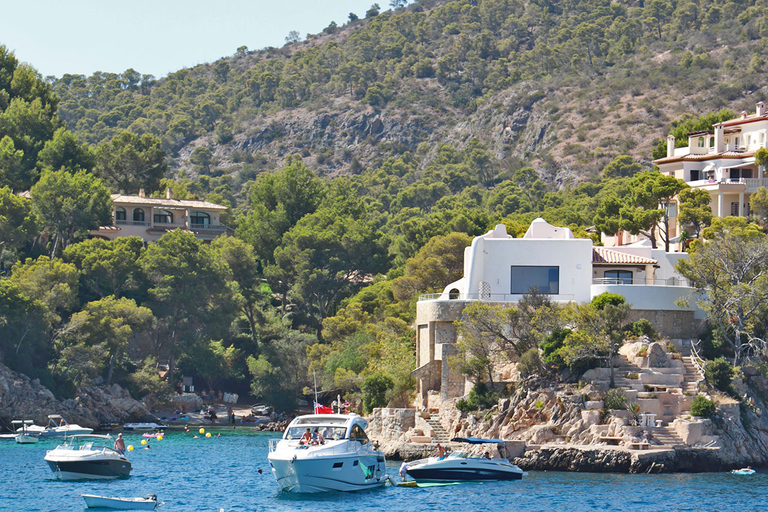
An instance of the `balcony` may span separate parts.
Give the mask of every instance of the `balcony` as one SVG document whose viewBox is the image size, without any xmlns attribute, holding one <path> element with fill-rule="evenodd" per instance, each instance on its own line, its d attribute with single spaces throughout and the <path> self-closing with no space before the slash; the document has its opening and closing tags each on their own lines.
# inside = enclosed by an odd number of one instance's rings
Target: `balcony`
<svg viewBox="0 0 768 512">
<path fill-rule="evenodd" d="M 224 225 L 200 224 L 191 224 L 188 229 L 197 235 L 202 236 L 217 236 L 225 234 L 233 234 L 234 232 L 232 229 Z"/>
<path fill-rule="evenodd" d="M 122 220 L 116 220 L 114 225 L 121 226 L 150 226 L 151 224 L 150 222 L 144 221 Z"/>
</svg>

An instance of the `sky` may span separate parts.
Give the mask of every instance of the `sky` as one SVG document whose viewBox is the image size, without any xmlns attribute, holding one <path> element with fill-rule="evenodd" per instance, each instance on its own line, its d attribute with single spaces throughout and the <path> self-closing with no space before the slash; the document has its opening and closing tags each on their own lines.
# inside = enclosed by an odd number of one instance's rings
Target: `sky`
<svg viewBox="0 0 768 512">
<path fill-rule="evenodd" d="M 60 77 L 67 73 L 89 75 L 97 71 L 119 73 L 131 68 L 142 74 L 151 74 L 158 78 L 183 68 L 216 61 L 222 57 L 233 55 L 240 46 L 255 50 L 271 46 L 282 47 L 289 31 L 298 31 L 303 39 L 308 33 L 318 34 L 334 20 L 339 26 L 347 22 L 349 13 L 353 12 L 361 18 L 374 2 L 378 2 L 382 10 L 389 9 L 389 0 L 120 0 L 0 0 L 0 43 L 15 53 L 17 60 L 30 64 L 43 75 Z"/>
</svg>

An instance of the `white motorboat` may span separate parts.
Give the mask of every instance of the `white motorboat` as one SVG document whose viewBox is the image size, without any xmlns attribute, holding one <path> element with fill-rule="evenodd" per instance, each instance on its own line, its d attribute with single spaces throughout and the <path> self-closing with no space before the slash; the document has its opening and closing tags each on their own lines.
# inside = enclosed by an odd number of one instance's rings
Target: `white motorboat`
<svg viewBox="0 0 768 512">
<path fill-rule="evenodd" d="M 17 433 L 15 436 L 16 443 L 23 444 L 32 444 L 37 443 L 41 434 L 29 432 L 28 427 L 35 424 L 33 420 L 13 420 L 12 424 L 17 427 Z"/>
<path fill-rule="evenodd" d="M 25 427 L 29 433 L 34 435 L 36 434 L 44 437 L 55 436 L 67 436 L 93 433 L 93 429 L 75 424 L 69 424 L 61 415 L 48 415 L 49 423 L 44 427 L 32 424 Z M 16 432 L 19 432 L 23 429 L 19 428 Z"/>
<path fill-rule="evenodd" d="M 168 425 L 155 423 L 156 422 L 143 422 L 139 423 L 125 423 L 122 427 L 126 430 L 153 430 L 160 429 L 168 427 Z"/>
<path fill-rule="evenodd" d="M 384 454 L 373 446 L 364 431 L 368 421 L 355 414 L 315 414 L 296 417 L 286 428 L 283 438 L 270 440 L 268 459 L 274 475 L 281 490 L 298 493 L 309 493 L 329 491 L 353 491 L 383 486 L 386 481 Z M 323 441 L 302 442 L 302 436 L 309 430 L 313 433 L 317 429 Z"/>
<path fill-rule="evenodd" d="M 144 498 L 130 498 L 108 497 L 86 494 L 82 494 L 88 508 L 101 508 L 125 510 L 151 510 L 159 506 L 156 495 L 149 495 Z"/>
<path fill-rule="evenodd" d="M 112 479 L 129 476 L 132 466 L 128 459 L 113 449 L 114 439 L 111 435 L 76 435 L 65 438 L 64 443 L 52 450 L 48 450 L 44 458 L 49 465 L 57 479 L 64 480 L 93 479 Z"/>
<path fill-rule="evenodd" d="M 406 468 L 406 473 L 418 482 L 450 482 L 473 481 L 506 480 L 520 480 L 525 472 L 505 458 L 489 458 L 458 451 L 443 457 L 432 457 L 407 463 Z M 491 443 L 498 445 L 505 442 L 498 439 L 456 438 L 451 441 L 475 444 Z"/>
</svg>

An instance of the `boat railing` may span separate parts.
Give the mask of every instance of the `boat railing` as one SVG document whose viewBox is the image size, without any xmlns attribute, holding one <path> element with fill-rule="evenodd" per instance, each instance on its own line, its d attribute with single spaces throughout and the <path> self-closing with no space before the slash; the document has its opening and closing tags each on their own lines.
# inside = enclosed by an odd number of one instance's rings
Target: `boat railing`
<svg viewBox="0 0 768 512">
<path fill-rule="evenodd" d="M 310 445 L 308 446 L 299 444 L 299 440 L 286 440 L 282 439 L 269 439 L 269 452 L 275 452 L 279 443 L 284 442 L 288 443 L 288 447 L 297 450 L 306 451 L 306 457 L 316 457 L 330 455 L 340 455 L 353 453 L 355 454 L 376 453 L 370 441 L 365 444 L 355 444 L 354 441 L 346 440 L 331 440 L 322 445 Z"/>
</svg>

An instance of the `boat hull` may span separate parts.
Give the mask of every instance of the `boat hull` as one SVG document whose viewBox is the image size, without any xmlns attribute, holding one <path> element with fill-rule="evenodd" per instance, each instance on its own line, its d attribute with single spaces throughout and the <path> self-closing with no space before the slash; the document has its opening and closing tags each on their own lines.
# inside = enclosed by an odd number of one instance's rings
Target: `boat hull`
<svg viewBox="0 0 768 512">
<path fill-rule="evenodd" d="M 38 442 L 39 436 L 35 435 L 23 434 L 18 434 L 15 438 L 16 443 L 21 444 L 34 444 Z"/>
<path fill-rule="evenodd" d="M 454 460 L 444 459 L 424 463 L 420 461 L 412 465 L 407 465 L 407 473 L 418 482 L 444 482 L 477 481 L 518 480 L 522 478 L 523 472 L 516 466 L 502 460 L 475 459 L 467 460 L 458 459 Z"/>
<path fill-rule="evenodd" d="M 86 461 L 70 460 L 66 461 L 60 460 L 53 460 L 45 459 L 49 466 L 54 473 L 55 478 L 66 481 L 70 480 L 99 479 L 107 480 L 128 477 L 132 468 L 131 463 L 126 460 L 113 459 L 105 460 L 90 460 Z"/>
<path fill-rule="evenodd" d="M 101 496 L 82 494 L 88 508 L 103 508 L 123 510 L 153 510 L 157 505 L 157 501 L 152 499 L 142 498 L 121 498 L 103 497 Z"/>
<path fill-rule="evenodd" d="M 339 455 L 321 456 L 310 459 L 269 457 L 273 473 L 281 490 L 294 493 L 314 493 L 332 491 L 341 491 L 345 492 L 369 489 L 383 486 L 386 481 L 384 456 L 350 454 L 348 455 Z"/>
</svg>

